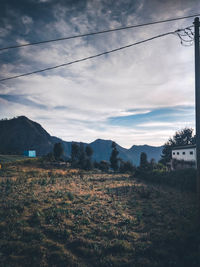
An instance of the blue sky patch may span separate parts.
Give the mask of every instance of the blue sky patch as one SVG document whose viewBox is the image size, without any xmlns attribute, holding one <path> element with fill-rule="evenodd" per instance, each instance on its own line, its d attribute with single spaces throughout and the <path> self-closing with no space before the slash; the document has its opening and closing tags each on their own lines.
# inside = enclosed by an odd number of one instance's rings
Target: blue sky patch
<svg viewBox="0 0 200 267">
<path fill-rule="evenodd" d="M 125 116 L 112 117 L 107 120 L 108 124 L 117 126 L 121 126 L 130 127 L 137 126 L 141 124 L 157 122 L 161 123 L 161 122 L 165 123 L 169 122 L 171 123 L 179 121 L 182 122 L 186 121 L 186 122 L 190 121 L 194 121 L 194 107 L 189 106 L 187 107 L 171 107 L 161 108 L 155 109 L 147 113 L 138 114 Z"/>
</svg>

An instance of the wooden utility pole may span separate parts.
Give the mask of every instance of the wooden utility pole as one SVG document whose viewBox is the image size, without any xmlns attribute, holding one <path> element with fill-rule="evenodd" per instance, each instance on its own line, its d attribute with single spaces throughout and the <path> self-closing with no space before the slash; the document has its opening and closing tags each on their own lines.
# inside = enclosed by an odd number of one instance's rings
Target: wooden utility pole
<svg viewBox="0 0 200 267">
<path fill-rule="evenodd" d="M 199 41 L 200 43 L 199 34 L 199 28 L 200 24 L 199 19 L 197 16 L 194 20 L 194 29 L 195 37 L 194 35 L 195 49 L 195 99 L 196 123 L 196 151 L 197 179 L 197 187 L 198 215 L 200 221 L 200 48 Z"/>
</svg>

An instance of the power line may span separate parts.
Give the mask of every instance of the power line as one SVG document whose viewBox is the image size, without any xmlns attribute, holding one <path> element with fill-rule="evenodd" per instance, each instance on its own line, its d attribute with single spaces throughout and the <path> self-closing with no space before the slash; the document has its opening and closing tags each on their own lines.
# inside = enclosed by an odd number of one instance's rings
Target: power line
<svg viewBox="0 0 200 267">
<path fill-rule="evenodd" d="M 159 38 L 172 34 L 176 34 L 178 32 L 176 31 L 172 31 L 174 32 L 169 32 L 162 34 L 140 41 L 124 46 L 114 49 L 107 51 L 91 56 L 76 60 L 66 63 L 65 63 L 51 67 L 46 68 L 38 70 L 31 72 L 26 73 L 6 78 L 0 79 L 0 83 L 1 82 L 9 80 L 14 79 L 21 77 L 28 76 L 34 74 L 39 73 L 50 70 L 66 66 L 81 62 L 98 57 L 105 55 L 121 50 L 137 45 L 153 40 Z M 179 29 L 178 31 L 180 31 Z"/>
<path fill-rule="evenodd" d="M 77 35 L 66 37 L 61 38 L 53 39 L 42 41 L 30 43 L 25 44 L 17 45 L 6 47 L 0 48 L 0 51 L 5 50 L 19 48 L 23 47 L 36 45 L 43 44 L 47 43 L 60 41 L 72 39 L 78 38 L 95 35 L 112 32 L 129 29 L 141 27 L 151 25 L 162 23 L 185 19 L 193 17 L 200 16 L 200 14 L 193 14 L 195 15 L 190 15 L 181 17 L 173 18 L 165 20 L 156 21 L 142 24 L 128 26 L 112 29 L 95 32 L 88 33 Z"/>
</svg>

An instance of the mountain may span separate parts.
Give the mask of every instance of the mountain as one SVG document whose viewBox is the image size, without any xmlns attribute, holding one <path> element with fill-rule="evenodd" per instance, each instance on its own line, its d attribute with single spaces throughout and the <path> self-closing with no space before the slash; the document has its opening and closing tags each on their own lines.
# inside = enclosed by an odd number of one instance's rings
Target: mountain
<svg viewBox="0 0 200 267">
<path fill-rule="evenodd" d="M 160 160 L 163 148 L 163 146 L 156 147 L 147 145 L 133 145 L 129 150 L 130 153 L 132 157 L 132 159 L 135 164 L 135 165 L 139 165 L 140 157 L 139 159 L 138 155 L 140 156 L 141 153 L 144 152 L 147 154 L 147 158 L 149 161 L 153 158 L 157 163 Z"/>
<path fill-rule="evenodd" d="M 113 141 L 111 140 L 106 140 L 98 139 L 91 143 L 90 144 L 94 152 L 93 159 L 97 161 L 99 161 L 103 159 L 109 161 L 112 149 L 111 146 Z M 131 160 L 131 158 L 129 158 L 128 152 L 129 150 L 120 146 L 121 145 L 116 144 L 116 147 L 119 153 L 119 157 L 126 161 L 129 160 Z"/>
<path fill-rule="evenodd" d="M 54 136 L 50 136 L 50 135 L 47 131 L 43 129 L 41 125 L 31 120 L 24 116 L 20 116 L 9 120 L 0 120 L 0 153 L 5 153 L 22 154 L 24 150 L 29 150 L 31 149 L 36 150 L 37 155 L 44 155 L 52 151 L 55 143 L 60 142 L 63 144 L 65 155 L 69 157 L 71 153 L 71 148 L 72 142 L 68 142 Z M 117 144 L 116 143 L 119 153 L 119 157 L 125 161 L 131 161 L 133 164 L 138 165 L 140 160 L 140 156 L 141 152 L 145 152 L 149 161 L 152 157 L 157 161 L 159 161 L 163 146 L 158 147 L 143 145 L 138 146 L 134 145 L 129 149 L 124 148 Z M 93 160 L 99 161 L 104 160 L 109 161 L 112 149 L 111 147 L 112 143 L 112 140 L 106 140 L 98 139 L 93 142 L 89 144 L 83 142 L 84 146 L 89 145 L 91 146 L 94 152 L 93 155 Z"/>
<path fill-rule="evenodd" d="M 52 138 L 47 132 L 47 131 L 43 129 L 41 125 L 35 122 L 30 120 L 24 116 L 19 117 L 8 120 L 0 120 L 0 152 L 5 153 L 13 153 L 22 154 L 24 150 L 29 150 L 33 149 L 37 151 L 37 155 L 42 155 L 51 150 L 53 146 Z"/>
<path fill-rule="evenodd" d="M 131 161 L 134 165 L 139 165 L 140 159 L 140 154 L 144 151 L 147 155 L 147 159 L 150 160 L 154 157 L 155 161 L 159 161 L 161 153 L 162 153 L 163 146 L 157 147 L 145 145 L 136 146 L 136 145 L 133 146 L 129 149 L 124 148 L 117 144 L 117 149 L 119 152 L 119 157 L 125 161 Z M 109 161 L 112 149 L 111 147 L 112 141 L 110 140 L 106 140 L 98 139 L 91 143 L 90 144 L 94 152 L 93 159 L 97 161 L 99 161 L 103 159 Z"/>
</svg>

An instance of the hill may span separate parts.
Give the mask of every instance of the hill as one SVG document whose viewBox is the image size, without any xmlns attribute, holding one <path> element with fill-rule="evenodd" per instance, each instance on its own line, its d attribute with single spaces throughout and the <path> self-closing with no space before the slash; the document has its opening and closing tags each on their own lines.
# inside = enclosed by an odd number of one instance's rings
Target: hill
<svg viewBox="0 0 200 267">
<path fill-rule="evenodd" d="M 31 149 L 36 150 L 38 156 L 47 154 L 48 152 L 52 151 L 53 147 L 56 142 L 60 142 L 63 144 L 65 155 L 69 157 L 71 153 L 71 148 L 72 142 L 68 142 L 54 136 L 52 136 L 39 124 L 31 120 L 24 116 L 20 116 L 9 120 L 4 120 L 0 121 L 0 153 L 7 154 L 22 154 L 24 150 L 28 150 Z M 162 146 L 158 147 L 143 145 L 138 146 L 134 145 L 129 149 L 124 148 L 117 144 L 117 149 L 119 152 L 119 157 L 125 161 L 130 161 L 137 166 L 139 164 L 140 156 L 141 152 L 145 152 L 149 160 L 153 158 L 157 161 L 159 161 L 162 150 Z M 112 140 L 106 140 L 98 139 L 93 142 L 89 143 L 82 143 L 85 145 L 90 145 L 94 152 L 93 156 L 93 160 L 99 161 L 104 160 L 109 161 L 110 156 L 111 152 L 111 148 Z"/>
<path fill-rule="evenodd" d="M 0 121 L 0 153 L 7 153 L 22 154 L 24 150 L 29 150 L 33 149 L 37 151 L 37 155 L 42 155 L 48 152 L 52 149 L 53 145 L 52 139 L 50 135 L 43 129 L 41 125 L 35 122 L 30 120 L 24 116 L 19 117 L 8 120 L 4 120 Z"/>
</svg>

